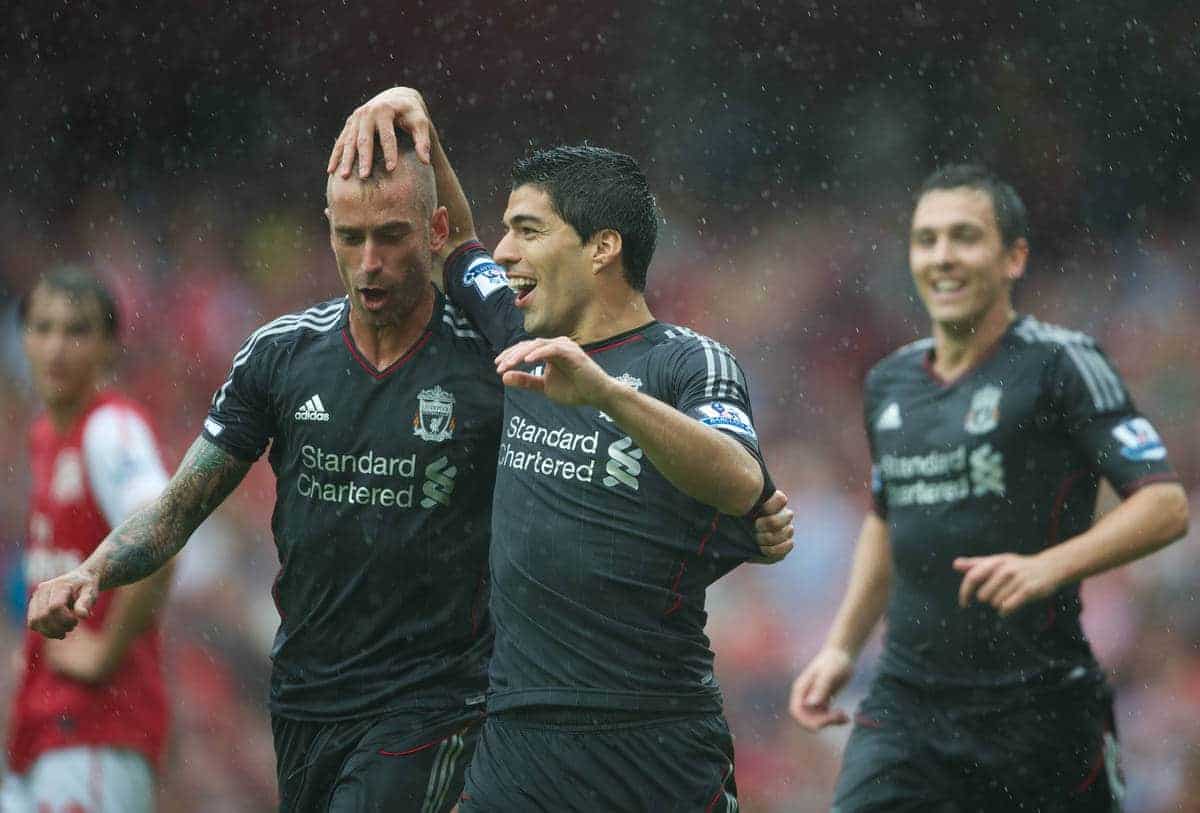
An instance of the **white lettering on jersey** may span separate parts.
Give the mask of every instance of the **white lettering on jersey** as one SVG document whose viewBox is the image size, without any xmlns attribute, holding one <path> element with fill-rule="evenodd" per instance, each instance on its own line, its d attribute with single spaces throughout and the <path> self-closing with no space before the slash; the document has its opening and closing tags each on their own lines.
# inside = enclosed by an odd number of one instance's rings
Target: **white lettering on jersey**
<svg viewBox="0 0 1200 813">
<path fill-rule="evenodd" d="M 644 452 L 635 445 L 630 437 L 626 436 L 611 443 L 608 448 L 609 459 L 606 468 L 607 475 L 603 480 L 604 485 L 612 488 L 622 484 L 635 491 L 639 488 L 638 478 L 642 470 L 640 462 Z"/>
</svg>

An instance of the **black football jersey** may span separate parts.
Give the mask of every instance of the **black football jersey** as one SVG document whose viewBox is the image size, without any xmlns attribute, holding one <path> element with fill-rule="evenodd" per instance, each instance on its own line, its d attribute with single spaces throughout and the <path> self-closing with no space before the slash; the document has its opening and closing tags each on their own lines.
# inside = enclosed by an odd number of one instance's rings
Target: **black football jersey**
<svg viewBox="0 0 1200 813">
<path fill-rule="evenodd" d="M 537 392 L 508 388 L 499 450 L 491 551 L 492 605 L 497 637 L 490 673 L 489 712 L 528 706 L 567 706 L 658 712 L 719 710 L 721 699 L 713 673 L 713 655 L 704 632 L 706 586 L 758 553 L 749 519 L 724 515 L 682 493 L 658 472 L 640 448 L 606 414 L 594 408 L 559 405 Z M 745 377 L 727 348 L 686 328 L 654 322 L 583 348 L 610 375 L 737 439 L 761 462 Z M 452 255 L 446 266 L 447 290 L 498 349 L 526 337 L 502 271 L 476 243 Z"/>
<path fill-rule="evenodd" d="M 375 370 L 357 351 L 348 328 L 349 304 L 344 297 L 280 318 L 255 331 L 236 354 L 229 377 L 215 395 L 203 436 L 239 459 L 253 461 L 267 449 L 277 483 L 272 528 L 281 566 L 273 591 L 282 620 L 274 642 L 270 705 L 273 712 L 294 719 L 337 720 L 426 707 L 440 709 L 482 700 L 492 636 L 487 597 L 486 564 L 502 395 L 487 346 L 461 313 L 439 293 L 431 322 L 409 352 L 386 370 Z"/>
<path fill-rule="evenodd" d="M 1100 678 L 1079 619 L 1081 607 L 1078 585 L 1072 585 L 1003 619 L 992 606 L 974 602 L 964 610 L 956 604 L 962 576 L 951 568 L 955 557 L 1004 553 L 1033 554 L 1085 531 L 1092 523 L 1099 480 L 1105 477 L 1122 495 L 1152 481 L 1175 479 L 1162 443 L 1150 422 L 1138 413 L 1120 377 L 1091 337 L 1021 316 L 1012 324 L 989 356 L 968 373 L 948 384 L 936 379 L 930 365 L 932 339 L 915 342 L 884 359 L 867 375 L 864 414 L 872 452 L 874 510 L 888 522 L 893 563 L 887 635 L 881 671 L 916 684 L 934 687 L 988 688 Z"/>
</svg>

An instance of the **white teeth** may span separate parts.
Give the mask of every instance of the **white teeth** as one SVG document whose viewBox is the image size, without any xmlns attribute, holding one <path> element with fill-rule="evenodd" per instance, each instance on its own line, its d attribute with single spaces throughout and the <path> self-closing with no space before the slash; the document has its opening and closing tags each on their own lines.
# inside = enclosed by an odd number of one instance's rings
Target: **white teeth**
<svg viewBox="0 0 1200 813">
<path fill-rule="evenodd" d="M 964 283 L 959 281 L 947 280 L 940 280 L 935 282 L 933 288 L 938 292 L 947 292 L 956 291 L 964 287 Z"/>
<path fill-rule="evenodd" d="M 535 280 L 527 278 L 513 277 L 508 277 L 508 284 L 511 290 L 516 291 L 532 290 L 538 284 Z"/>
</svg>

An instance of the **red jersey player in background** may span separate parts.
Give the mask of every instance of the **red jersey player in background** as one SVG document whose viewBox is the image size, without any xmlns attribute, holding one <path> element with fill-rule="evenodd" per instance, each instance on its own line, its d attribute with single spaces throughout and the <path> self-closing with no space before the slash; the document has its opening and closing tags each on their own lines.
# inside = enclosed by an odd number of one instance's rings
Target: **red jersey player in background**
<svg viewBox="0 0 1200 813">
<path fill-rule="evenodd" d="M 8 774 L 0 794 L 3 813 L 140 813 L 154 809 L 154 770 L 165 745 L 167 717 L 156 617 L 170 585 L 169 567 L 145 580 L 103 595 L 70 639 L 52 640 L 28 631 L 19 688 L 15 697 L 7 743 Z M 153 431 L 142 407 L 107 387 L 117 348 L 118 321 L 114 300 L 100 280 L 77 269 L 62 269 L 43 276 L 20 305 L 20 317 L 35 390 L 46 408 L 32 426 L 29 439 L 32 486 L 25 565 L 28 588 L 76 567 L 128 515 L 157 496 L 168 480 Z"/>
</svg>

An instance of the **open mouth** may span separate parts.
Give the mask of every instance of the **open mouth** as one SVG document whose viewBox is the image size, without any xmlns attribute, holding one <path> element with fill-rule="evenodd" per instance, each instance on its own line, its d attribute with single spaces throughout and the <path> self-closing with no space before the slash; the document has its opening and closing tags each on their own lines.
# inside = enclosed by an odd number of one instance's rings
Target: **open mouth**
<svg viewBox="0 0 1200 813">
<path fill-rule="evenodd" d="M 516 277 L 509 275 L 508 282 L 510 289 L 515 293 L 515 304 L 520 306 L 527 302 L 532 293 L 537 288 L 537 281 L 531 278 L 521 277 Z"/>
<path fill-rule="evenodd" d="M 358 291 L 362 299 L 364 307 L 370 310 L 375 310 L 383 307 L 387 300 L 389 294 L 387 289 L 378 287 L 360 287 Z"/>
</svg>

